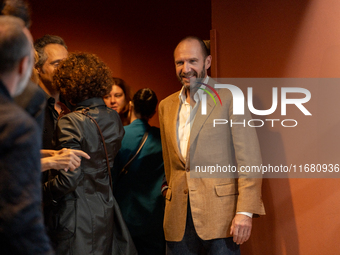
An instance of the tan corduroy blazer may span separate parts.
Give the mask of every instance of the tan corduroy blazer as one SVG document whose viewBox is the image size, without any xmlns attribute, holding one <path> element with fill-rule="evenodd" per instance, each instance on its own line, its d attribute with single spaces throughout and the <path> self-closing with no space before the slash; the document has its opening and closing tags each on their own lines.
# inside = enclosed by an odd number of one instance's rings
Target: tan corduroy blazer
<svg viewBox="0 0 340 255">
<path fill-rule="evenodd" d="M 198 171 L 198 167 L 211 166 L 224 166 L 228 167 L 255 166 L 261 165 L 261 158 L 259 145 L 255 129 L 248 126 L 248 120 L 252 118 L 248 110 L 245 115 L 233 115 L 232 95 L 228 89 L 216 89 L 222 100 L 222 106 L 213 102 L 212 98 L 207 95 L 207 115 L 201 115 L 201 104 L 198 109 L 191 132 L 187 159 L 183 159 L 178 146 L 176 127 L 180 103 L 179 98 L 179 91 L 162 100 L 159 106 L 159 116 L 165 172 L 169 187 L 166 197 L 166 203 L 164 219 L 164 229 L 166 241 L 181 241 L 185 231 L 188 197 L 190 197 L 190 203 L 194 225 L 198 235 L 204 240 L 229 237 L 231 222 L 237 212 L 249 212 L 259 216 L 265 214 L 264 208 L 261 197 L 261 173 L 237 173 L 231 174 L 223 172 L 218 174 L 202 173 Z M 213 125 L 214 119 L 228 120 L 228 124 Z M 240 123 L 230 127 L 230 120 Z M 220 101 L 215 97 L 216 102 Z"/>
</svg>

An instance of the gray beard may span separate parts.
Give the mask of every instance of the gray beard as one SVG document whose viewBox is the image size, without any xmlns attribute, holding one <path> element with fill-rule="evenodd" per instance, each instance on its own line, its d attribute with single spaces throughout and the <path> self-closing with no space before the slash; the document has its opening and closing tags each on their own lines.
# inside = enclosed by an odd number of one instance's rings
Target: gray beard
<svg viewBox="0 0 340 255">
<path fill-rule="evenodd" d="M 199 82 L 203 82 L 204 78 L 206 75 L 205 64 L 203 64 L 203 68 L 201 72 L 199 73 L 201 74 L 197 74 L 197 72 L 195 72 L 196 78 L 195 84 L 191 85 L 192 84 L 188 85 L 184 85 L 186 84 L 180 79 L 180 81 L 185 89 L 188 90 L 197 91 L 197 90 L 200 86 L 201 84 L 196 83 Z"/>
</svg>

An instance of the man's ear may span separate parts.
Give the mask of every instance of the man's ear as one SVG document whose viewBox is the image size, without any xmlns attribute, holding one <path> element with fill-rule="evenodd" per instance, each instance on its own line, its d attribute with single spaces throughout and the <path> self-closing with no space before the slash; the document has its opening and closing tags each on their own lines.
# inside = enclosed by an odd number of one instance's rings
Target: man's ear
<svg viewBox="0 0 340 255">
<path fill-rule="evenodd" d="M 29 56 L 26 56 L 24 57 L 19 61 L 18 68 L 18 74 L 19 72 L 20 76 L 22 76 L 26 74 L 27 70 L 30 66 L 29 64 L 30 60 Z M 30 72 L 32 71 L 31 69 Z"/>
<path fill-rule="evenodd" d="M 209 69 L 211 65 L 212 57 L 211 55 L 210 55 L 206 57 L 205 62 L 205 69 L 208 70 Z"/>
</svg>

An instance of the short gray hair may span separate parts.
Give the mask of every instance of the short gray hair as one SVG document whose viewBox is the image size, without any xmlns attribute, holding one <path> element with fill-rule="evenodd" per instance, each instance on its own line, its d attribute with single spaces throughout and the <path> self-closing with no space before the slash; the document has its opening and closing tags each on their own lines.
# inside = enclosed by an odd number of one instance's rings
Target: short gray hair
<svg viewBox="0 0 340 255">
<path fill-rule="evenodd" d="M 11 16 L 0 16 L 0 74 L 4 74 L 13 70 L 21 60 L 26 56 L 30 56 L 32 48 L 31 44 L 29 40 L 23 31 L 24 27 L 24 23 L 21 19 Z"/>
<path fill-rule="evenodd" d="M 47 45 L 52 44 L 58 44 L 64 46 L 66 50 L 67 48 L 67 47 L 63 39 L 60 37 L 59 36 L 46 34 L 42 37 L 38 39 L 34 42 L 34 47 L 39 57 L 38 61 L 35 65 L 36 68 L 39 68 L 43 66 L 47 59 L 47 56 L 44 49 Z"/>
</svg>

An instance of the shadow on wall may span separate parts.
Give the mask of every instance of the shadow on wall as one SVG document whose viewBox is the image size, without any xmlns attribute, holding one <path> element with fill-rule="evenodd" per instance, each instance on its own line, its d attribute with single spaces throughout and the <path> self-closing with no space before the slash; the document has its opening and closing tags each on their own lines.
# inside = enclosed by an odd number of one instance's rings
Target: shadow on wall
<svg viewBox="0 0 340 255">
<path fill-rule="evenodd" d="M 307 0 L 296 1 L 292 0 L 285 0 L 269 1 L 265 0 L 247 1 L 234 1 L 212 0 L 212 29 L 216 30 L 216 46 L 217 68 L 218 77 L 252 78 L 257 77 L 273 77 L 277 78 L 284 77 L 289 66 L 292 54 L 311 1 Z M 257 255 L 270 255 L 299 254 L 300 247 L 296 219 L 292 197 L 291 182 L 287 177 L 278 179 L 263 179 L 263 199 L 267 215 L 253 220 L 253 228 L 251 238 L 241 248 L 242 254 Z M 262 153 L 263 164 L 287 164 L 288 151 L 284 148 L 285 137 L 280 130 L 271 128 L 266 125 L 257 129 Z M 254 101 L 258 109 L 268 109 L 262 106 L 269 102 L 260 102 L 255 96 Z"/>
<path fill-rule="evenodd" d="M 281 174 L 279 178 L 263 179 L 262 192 L 263 200 L 266 211 L 266 215 L 259 218 L 253 219 L 253 227 L 251 237 L 245 244 L 240 247 L 243 254 L 260 255 L 268 255 L 299 254 L 299 243 L 290 185 L 289 180 L 287 175 Z M 282 164 L 284 167 L 287 163 L 283 141 L 280 132 L 270 127 L 270 125 L 265 125 L 256 129 L 260 143 L 263 165 L 269 165 L 276 166 Z M 258 109 L 265 109 L 258 97 L 254 97 L 254 106 Z M 266 119 L 266 116 L 252 116 L 256 119 Z"/>
</svg>

